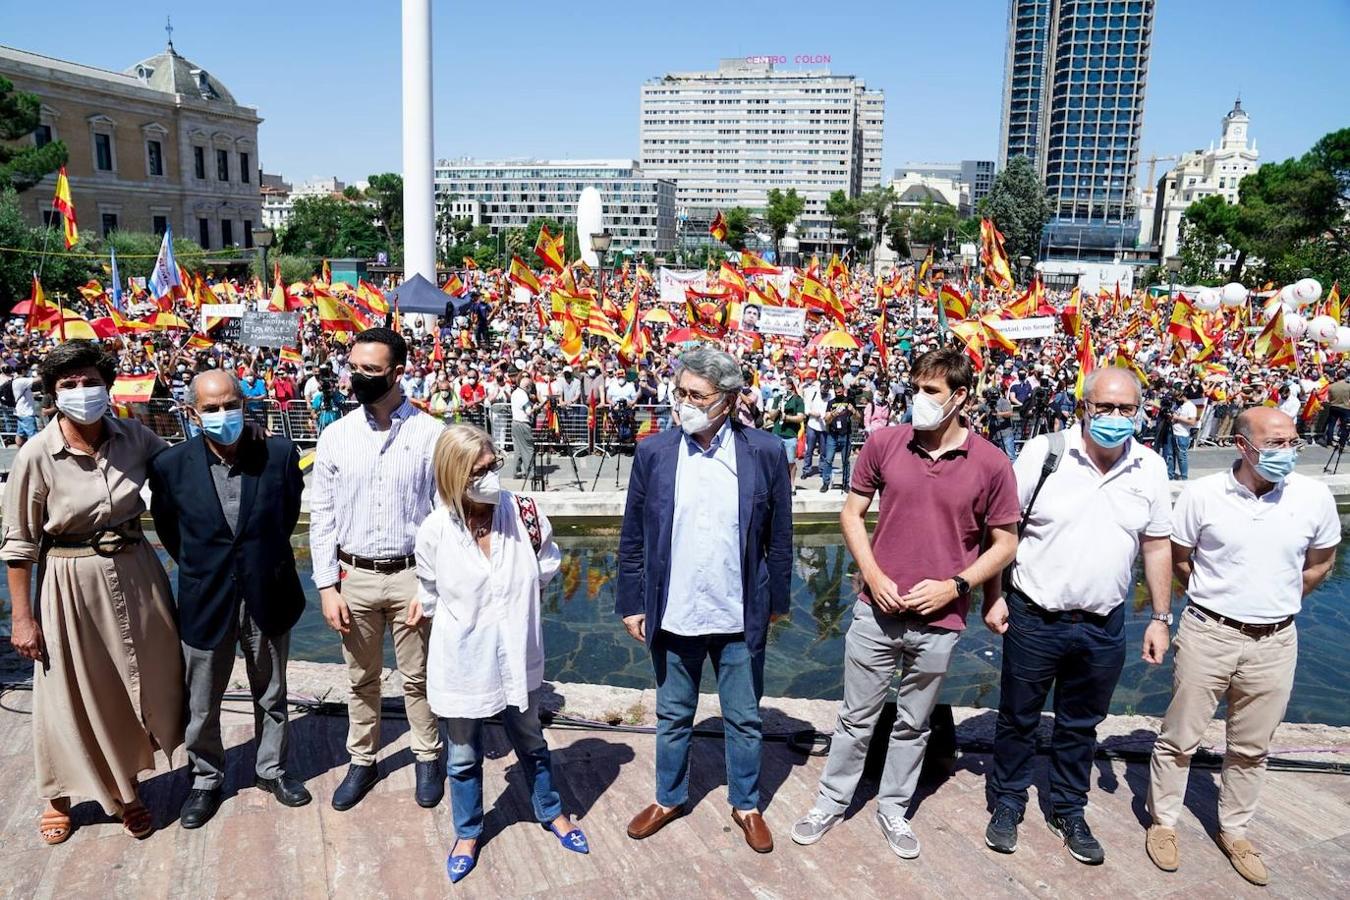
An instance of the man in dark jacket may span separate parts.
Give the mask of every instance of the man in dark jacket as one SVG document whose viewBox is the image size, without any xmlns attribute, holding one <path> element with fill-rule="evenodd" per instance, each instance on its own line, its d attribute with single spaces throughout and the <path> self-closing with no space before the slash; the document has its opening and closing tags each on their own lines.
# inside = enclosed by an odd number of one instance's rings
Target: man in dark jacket
<svg viewBox="0 0 1350 900">
<path fill-rule="evenodd" d="M 298 519 L 303 484 L 295 446 L 287 438 L 245 434 L 243 393 L 237 377 L 221 369 L 200 374 L 189 385 L 187 399 L 202 434 L 159 453 L 150 463 L 151 511 L 160 540 L 178 565 L 177 601 L 189 707 L 185 744 L 193 783 L 179 820 L 185 829 L 204 825 L 219 807 L 225 764 L 220 727 L 221 704 L 234 662 L 236 644 L 242 648 L 254 703 L 257 746 L 256 784 L 287 806 L 302 806 L 312 799 L 303 784 L 285 773 L 287 718 L 286 670 L 290 630 L 303 612 L 304 596 L 289 541 Z"/>
<path fill-rule="evenodd" d="M 632 839 L 648 838 L 681 814 L 688 797 L 689 748 L 703 662 L 710 658 L 716 674 L 726 735 L 728 790 L 732 818 L 753 850 L 769 853 L 774 842 L 760 810 L 759 779 L 762 736 L 760 710 L 766 637 L 771 622 L 789 613 L 792 549 L 791 492 L 782 440 L 764 431 L 740 426 L 732 415 L 743 379 L 735 357 L 706 347 L 683 354 L 675 393 L 681 429 L 663 432 L 637 444 L 620 540 L 616 609 L 630 635 L 649 646 L 657 682 L 656 801 L 633 818 L 627 830 Z"/>
</svg>

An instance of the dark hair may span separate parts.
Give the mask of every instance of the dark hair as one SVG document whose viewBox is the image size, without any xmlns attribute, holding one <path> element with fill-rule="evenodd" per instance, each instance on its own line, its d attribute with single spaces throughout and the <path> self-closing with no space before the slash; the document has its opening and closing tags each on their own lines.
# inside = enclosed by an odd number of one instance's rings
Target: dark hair
<svg viewBox="0 0 1350 900">
<path fill-rule="evenodd" d="M 38 369 L 44 392 L 49 401 L 54 398 L 56 382 L 65 375 L 77 370 L 88 368 L 96 369 L 106 385 L 111 388 L 117 375 L 116 359 L 104 352 L 100 344 L 87 340 L 73 340 L 59 345 L 47 354 L 38 365 Z"/>
<path fill-rule="evenodd" d="M 942 378 L 952 393 L 962 388 L 970 390 L 973 383 L 973 371 L 970 359 L 964 352 L 953 348 L 943 348 L 924 353 L 915 361 L 910 380 L 916 382 L 921 379 Z"/>
<path fill-rule="evenodd" d="M 408 353 L 408 346 L 406 340 L 399 334 L 391 329 L 380 327 L 367 329 L 357 334 L 353 342 L 353 348 L 356 344 L 367 343 L 379 343 L 388 347 L 391 355 L 391 368 L 406 364 Z"/>
</svg>

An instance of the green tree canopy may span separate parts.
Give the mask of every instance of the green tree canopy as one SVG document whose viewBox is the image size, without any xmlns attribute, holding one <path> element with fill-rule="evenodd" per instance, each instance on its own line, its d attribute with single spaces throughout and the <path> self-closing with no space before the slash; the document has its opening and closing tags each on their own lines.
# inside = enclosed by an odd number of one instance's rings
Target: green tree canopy
<svg viewBox="0 0 1350 900">
<path fill-rule="evenodd" d="M 788 227 L 799 218 L 805 207 L 805 198 L 799 195 L 795 188 L 784 191 L 774 188 L 768 191 L 766 208 L 764 218 L 772 237 L 775 259 L 780 260 L 780 241 L 786 236 Z"/>
<path fill-rule="evenodd" d="M 724 216 L 727 232 L 724 243 L 738 252 L 745 249 L 746 244 L 746 237 L 751 227 L 751 212 L 746 208 L 737 206 L 727 210 Z"/>
<path fill-rule="evenodd" d="M 863 230 L 860 205 L 856 198 L 851 198 L 842 190 L 836 190 L 830 194 L 826 201 L 825 210 L 832 223 L 833 229 L 842 233 L 846 244 L 850 247 L 855 247 L 858 239 Z"/>
<path fill-rule="evenodd" d="M 281 232 L 278 240 L 279 252 L 291 255 L 312 257 L 374 257 L 377 252 L 390 249 L 386 236 L 374 225 L 374 211 L 362 203 L 329 196 L 299 198 L 295 203 L 290 221 Z"/>
<path fill-rule="evenodd" d="M 8 186 L 19 192 L 25 191 L 67 162 L 69 152 L 62 141 L 52 141 L 41 147 L 30 144 L 26 140 L 40 124 L 40 98 L 34 94 L 16 91 L 12 82 L 0 75 L 0 188 Z"/>
<path fill-rule="evenodd" d="M 1051 212 L 1045 189 L 1038 177 L 1034 166 L 1027 157 L 1019 155 L 1010 160 L 1004 170 L 997 174 L 989 194 L 982 202 L 980 209 L 982 215 L 992 219 L 1005 238 L 1005 248 L 1011 261 L 1025 254 L 1034 261 L 1038 260 L 1041 235 Z"/>
<path fill-rule="evenodd" d="M 383 235 L 392 260 L 401 261 L 403 250 L 404 219 L 403 198 L 403 176 L 397 172 L 369 175 L 368 185 L 363 194 L 365 200 L 373 204 L 374 223 Z"/>
<path fill-rule="evenodd" d="M 870 261 L 876 248 L 882 244 L 898 198 L 893 189 L 888 186 L 871 189 L 861 194 L 856 203 L 868 228 L 865 246 L 861 238 L 855 243 L 858 252 L 867 254 Z"/>
</svg>

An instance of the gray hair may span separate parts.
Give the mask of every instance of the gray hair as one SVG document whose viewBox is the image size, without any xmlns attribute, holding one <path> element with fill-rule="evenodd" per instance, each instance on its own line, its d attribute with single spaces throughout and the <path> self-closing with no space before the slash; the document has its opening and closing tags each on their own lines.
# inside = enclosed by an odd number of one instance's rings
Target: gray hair
<svg viewBox="0 0 1350 900">
<path fill-rule="evenodd" d="M 737 391 L 744 385 L 744 379 L 740 365 L 732 355 L 712 347 L 705 346 L 692 349 L 681 355 L 678 362 L 681 369 L 687 370 L 713 384 L 717 390 L 726 393 Z"/>
<path fill-rule="evenodd" d="M 1098 367 L 1084 377 L 1081 399 L 1086 399 L 1092 392 L 1094 387 L 1103 376 L 1109 373 L 1117 373 L 1119 377 L 1126 378 L 1133 387 L 1136 395 L 1137 403 L 1142 405 L 1143 399 L 1143 389 L 1138 377 L 1131 371 L 1125 368 L 1116 366 Z"/>
<path fill-rule="evenodd" d="M 229 379 L 237 398 L 243 399 L 243 394 L 241 381 L 235 373 L 228 369 L 214 369 L 209 372 L 222 374 Z M 187 406 L 195 408 L 197 404 L 197 381 L 202 375 L 209 374 L 206 372 L 201 372 L 194 376 L 187 385 L 186 400 Z"/>
</svg>

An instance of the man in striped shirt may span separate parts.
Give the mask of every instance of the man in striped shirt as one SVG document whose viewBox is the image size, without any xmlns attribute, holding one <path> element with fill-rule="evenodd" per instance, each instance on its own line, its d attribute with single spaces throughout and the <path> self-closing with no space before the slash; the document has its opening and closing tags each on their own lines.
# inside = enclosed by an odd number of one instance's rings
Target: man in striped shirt
<svg viewBox="0 0 1350 900">
<path fill-rule="evenodd" d="M 417 628 L 408 625 L 410 607 L 418 605 L 414 553 L 417 529 L 436 503 L 432 453 L 443 423 L 413 407 L 399 385 L 407 361 L 407 344 L 401 336 L 386 328 L 371 328 L 356 336 L 349 357 L 353 393 L 361 405 L 325 429 L 318 442 L 312 483 L 310 539 L 314 579 L 327 623 L 341 635 L 351 683 L 348 749 L 352 761 L 346 778 L 333 795 L 332 806 L 340 812 L 354 807 L 378 780 L 375 764 L 379 738 L 384 633 L 392 631 L 395 656 L 402 679 L 416 773 L 416 800 L 422 807 L 435 807 L 442 797 L 441 738 L 426 696 L 427 642 L 431 621 L 423 619 Z"/>
</svg>

